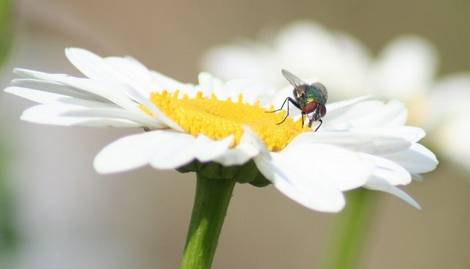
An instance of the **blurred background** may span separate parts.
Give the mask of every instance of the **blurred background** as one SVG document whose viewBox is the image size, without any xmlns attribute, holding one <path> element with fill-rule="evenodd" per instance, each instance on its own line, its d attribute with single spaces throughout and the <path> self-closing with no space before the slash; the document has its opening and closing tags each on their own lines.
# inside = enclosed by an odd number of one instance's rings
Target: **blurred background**
<svg viewBox="0 0 470 269">
<path fill-rule="evenodd" d="M 45 268 L 49 269 L 108 268 L 177 268 L 183 248 L 192 205 L 195 178 L 193 174 L 179 174 L 174 171 L 158 171 L 148 168 L 111 176 L 100 176 L 93 170 L 92 162 L 95 155 L 105 144 L 133 130 L 66 128 L 30 124 L 19 120 L 20 113 L 32 103 L 1 92 L 0 97 L 0 166 L 0 202 L 0 256 L 2 268 Z M 332 29 L 344 30 L 354 35 L 376 52 L 395 36 L 405 33 L 419 34 L 432 41 L 440 52 L 441 59 L 439 74 L 470 70 L 470 29 L 468 25 L 470 2 L 465 0 L 372 1 L 368 0 L 254 1 L 242 0 L 237 1 L 103 0 L 33 0 L 11 1 L 1 0 L 5 5 L 12 4 L 11 13 L 11 34 L 6 23 L 2 23 L 1 41 L 11 41 L 11 49 L 1 73 L 3 89 L 8 85 L 13 67 L 25 67 L 49 72 L 78 74 L 63 56 L 63 48 L 70 46 L 84 47 L 103 55 L 132 55 L 151 68 L 185 82 L 195 82 L 200 66 L 201 56 L 211 47 L 245 37 L 253 39 L 263 31 L 276 31 L 285 24 L 300 19 L 314 20 Z M 470 268 L 470 175 L 457 166 L 442 160 L 438 170 L 425 176 L 425 181 L 412 184 L 405 189 L 424 207 L 420 212 L 389 195 L 380 195 L 360 263 L 360 268 Z M 322 257 L 335 215 L 310 211 L 296 204 L 270 187 L 258 189 L 248 185 L 237 185 L 220 240 L 213 268 L 317 268 Z"/>
</svg>

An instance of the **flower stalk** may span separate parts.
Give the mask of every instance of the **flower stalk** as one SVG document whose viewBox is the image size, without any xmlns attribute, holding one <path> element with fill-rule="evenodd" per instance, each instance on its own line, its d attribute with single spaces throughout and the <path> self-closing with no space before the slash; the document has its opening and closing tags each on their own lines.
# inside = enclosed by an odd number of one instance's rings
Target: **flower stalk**
<svg viewBox="0 0 470 269">
<path fill-rule="evenodd" d="M 358 268 L 361 252 L 367 237 L 368 232 L 373 219 L 375 208 L 377 201 L 377 194 L 369 190 L 363 189 L 357 189 L 347 194 L 348 202 L 346 208 L 339 214 L 336 217 L 330 240 L 330 244 L 322 268 L 325 269 L 351 269 Z"/>
<path fill-rule="evenodd" d="M 211 268 L 220 233 L 235 184 L 235 180 L 229 179 L 215 179 L 207 177 L 198 172 L 197 175 L 197 182 L 196 191 L 193 209 L 180 269 L 206 269 Z"/>
</svg>

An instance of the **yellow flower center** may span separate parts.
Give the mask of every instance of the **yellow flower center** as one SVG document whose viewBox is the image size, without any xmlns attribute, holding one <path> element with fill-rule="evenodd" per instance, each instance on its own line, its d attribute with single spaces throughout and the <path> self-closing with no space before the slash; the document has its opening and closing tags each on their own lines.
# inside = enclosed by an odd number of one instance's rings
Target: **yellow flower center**
<svg viewBox="0 0 470 269">
<path fill-rule="evenodd" d="M 243 126 L 246 125 L 250 127 L 265 144 L 269 150 L 274 151 L 282 150 L 293 138 L 302 132 L 311 131 L 308 127 L 302 127 L 300 122 L 287 118 L 284 123 L 277 125 L 285 116 L 285 110 L 278 113 L 270 113 L 258 103 L 252 104 L 243 103 L 243 97 L 241 94 L 236 102 L 230 99 L 224 100 L 220 100 L 214 95 L 205 98 L 200 91 L 195 97 L 179 96 L 178 92 L 170 93 L 165 91 L 151 93 L 150 99 L 153 104 L 188 133 L 195 136 L 202 134 L 215 140 L 219 140 L 231 135 L 235 137 L 233 146 L 238 144 L 243 134 Z M 141 106 L 142 110 L 151 115 L 152 114 L 148 108 Z"/>
</svg>

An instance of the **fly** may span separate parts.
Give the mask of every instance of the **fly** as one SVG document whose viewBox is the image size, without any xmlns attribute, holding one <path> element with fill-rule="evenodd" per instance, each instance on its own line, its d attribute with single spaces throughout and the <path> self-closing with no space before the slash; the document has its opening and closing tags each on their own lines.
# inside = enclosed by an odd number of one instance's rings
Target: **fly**
<svg viewBox="0 0 470 269">
<path fill-rule="evenodd" d="M 278 125 L 283 123 L 289 115 L 289 104 L 291 103 L 301 111 L 302 119 L 302 128 L 304 125 L 304 120 L 306 115 L 309 121 L 308 126 L 310 129 L 314 122 L 319 122 L 319 124 L 314 131 L 317 131 L 323 123 L 322 118 L 326 113 L 326 104 L 328 97 L 328 93 L 326 88 L 322 83 L 317 82 L 310 84 L 306 83 L 296 76 L 286 70 L 282 70 L 282 74 L 289 82 L 293 87 L 294 85 L 293 94 L 294 98 L 288 97 L 285 99 L 280 108 L 270 112 L 276 112 L 282 110 L 285 104 L 287 103 L 287 113 L 285 117 L 281 122 L 277 123 Z"/>
</svg>

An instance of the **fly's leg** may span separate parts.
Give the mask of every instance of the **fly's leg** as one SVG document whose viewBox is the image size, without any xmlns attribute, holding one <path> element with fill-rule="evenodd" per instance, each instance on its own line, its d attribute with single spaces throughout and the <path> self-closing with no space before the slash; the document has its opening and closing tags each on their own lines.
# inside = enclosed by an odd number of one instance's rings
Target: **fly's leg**
<svg viewBox="0 0 470 269">
<path fill-rule="evenodd" d="M 285 100 L 287 100 L 288 100 L 287 105 L 287 111 L 286 115 L 282 121 L 276 124 L 278 125 L 282 124 L 287 118 L 289 116 L 290 108 L 289 110 L 290 97 Z M 287 102 L 285 101 L 283 101 L 285 102 Z M 282 110 L 282 107 L 281 108 Z"/>
<path fill-rule="evenodd" d="M 321 118 L 317 117 L 318 115 L 316 111 L 315 111 L 309 119 L 308 127 L 311 128 L 313 124 L 313 123 L 318 121 L 319 123 L 319 124 L 315 129 L 314 131 L 316 132 L 319 129 L 323 122 Z"/>
<path fill-rule="evenodd" d="M 312 127 L 313 123 L 318 121 L 319 123 L 319 125 L 315 128 L 314 132 L 315 132 L 319 129 L 323 122 L 321 118 L 320 106 L 318 106 L 315 111 L 311 114 L 311 117 L 309 117 L 309 121 L 308 126 L 310 128 Z"/>
<path fill-rule="evenodd" d="M 289 101 L 289 97 L 285 99 L 282 104 L 280 108 L 272 111 L 266 111 L 266 113 L 272 113 L 276 112 L 281 111 L 286 103 L 287 102 Z"/>
<path fill-rule="evenodd" d="M 281 111 L 286 103 L 286 101 L 289 106 L 289 102 L 293 104 L 300 110 L 301 110 L 300 106 L 293 98 L 289 97 L 287 97 L 282 104 L 280 108 L 272 111 L 267 111 L 267 113 L 272 113 L 276 112 Z"/>
<path fill-rule="evenodd" d="M 309 119 L 308 126 L 310 129 L 312 126 L 313 122 L 315 122 L 315 115 L 316 111 L 314 111 L 312 115 L 309 117 L 307 118 Z"/>
<path fill-rule="evenodd" d="M 305 114 L 303 111 L 301 115 L 302 121 L 301 120 L 302 123 L 302 129 L 304 126 Z"/>
<path fill-rule="evenodd" d="M 315 132 L 319 129 L 323 122 L 322 119 L 317 120 L 321 123 L 316 127 Z"/>
<path fill-rule="evenodd" d="M 289 97 L 287 97 L 282 104 L 280 108 L 273 111 L 267 111 L 268 113 L 272 113 L 276 112 L 281 111 L 286 103 L 287 103 L 287 113 L 283 120 L 276 125 L 278 125 L 282 124 L 287 118 L 289 115 L 290 109 L 289 104 L 291 103 L 300 110 L 301 110 L 300 106 L 293 98 Z"/>
</svg>

